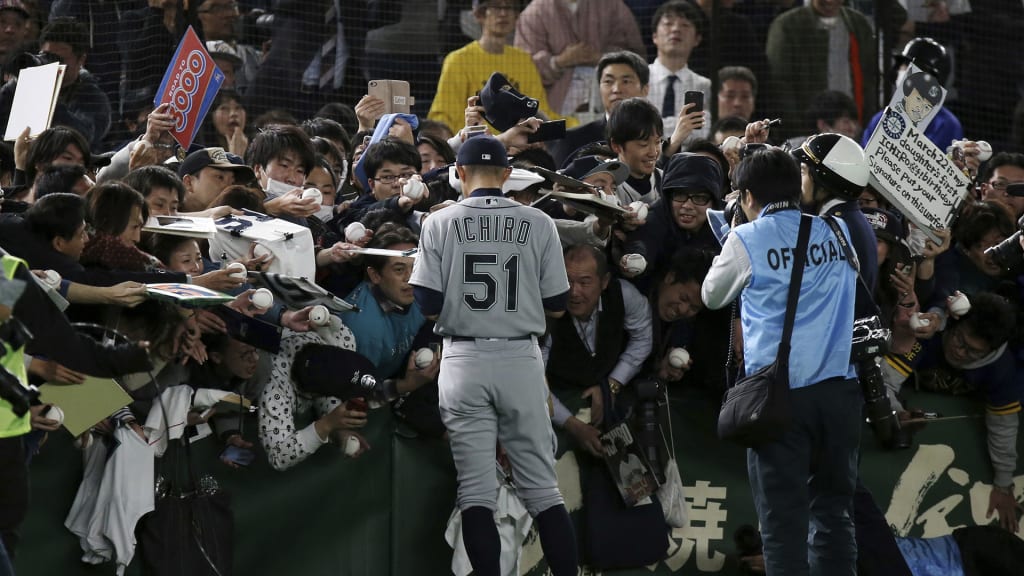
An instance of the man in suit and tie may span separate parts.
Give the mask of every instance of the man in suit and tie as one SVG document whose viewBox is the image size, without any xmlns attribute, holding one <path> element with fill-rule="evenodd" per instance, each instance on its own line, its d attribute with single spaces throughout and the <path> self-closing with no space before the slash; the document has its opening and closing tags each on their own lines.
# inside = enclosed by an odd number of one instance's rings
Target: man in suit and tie
<svg viewBox="0 0 1024 576">
<path fill-rule="evenodd" d="M 642 57 L 630 51 L 619 51 L 605 54 L 599 62 L 596 69 L 605 116 L 587 124 L 568 130 L 564 138 L 549 145 L 549 150 L 558 165 L 565 165 L 574 152 L 589 144 L 607 140 L 606 129 L 608 116 L 620 101 L 634 97 L 643 97 L 647 96 L 650 73 L 648 65 Z"/>
</svg>

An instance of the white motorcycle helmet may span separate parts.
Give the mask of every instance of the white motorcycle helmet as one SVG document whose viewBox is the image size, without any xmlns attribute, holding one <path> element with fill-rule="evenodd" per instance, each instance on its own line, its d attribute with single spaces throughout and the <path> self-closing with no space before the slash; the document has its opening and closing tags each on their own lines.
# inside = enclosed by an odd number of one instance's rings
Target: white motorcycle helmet
<svg viewBox="0 0 1024 576">
<path fill-rule="evenodd" d="M 833 133 L 823 133 L 808 138 L 801 147 L 792 151 L 793 156 L 802 164 L 807 164 L 816 183 L 841 196 L 851 199 L 856 198 L 868 184 L 870 171 L 866 156 L 860 145 L 848 137 Z"/>
</svg>

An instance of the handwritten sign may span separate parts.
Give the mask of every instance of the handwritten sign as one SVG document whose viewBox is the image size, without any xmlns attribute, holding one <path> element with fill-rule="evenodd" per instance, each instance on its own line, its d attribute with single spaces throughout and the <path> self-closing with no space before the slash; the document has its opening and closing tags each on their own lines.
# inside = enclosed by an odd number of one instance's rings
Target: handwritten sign
<svg viewBox="0 0 1024 576">
<path fill-rule="evenodd" d="M 967 197 L 970 180 L 943 152 L 911 125 L 903 115 L 887 107 L 865 150 L 870 164 L 870 184 L 920 228 L 933 242 L 942 243 L 934 234 L 933 230 L 948 228 L 960 204 Z"/>
<path fill-rule="evenodd" d="M 907 69 L 899 76 L 896 87 L 889 105 L 889 109 L 900 113 L 919 131 L 923 133 L 942 108 L 948 93 L 940 84 L 937 78 L 919 68 L 912 62 Z"/>
<path fill-rule="evenodd" d="M 166 71 L 154 102 L 156 107 L 169 102 L 175 125 L 170 133 L 181 147 L 186 149 L 190 146 L 216 95 L 224 81 L 224 74 L 216 65 L 191 26 L 184 35 L 171 62 Z"/>
</svg>

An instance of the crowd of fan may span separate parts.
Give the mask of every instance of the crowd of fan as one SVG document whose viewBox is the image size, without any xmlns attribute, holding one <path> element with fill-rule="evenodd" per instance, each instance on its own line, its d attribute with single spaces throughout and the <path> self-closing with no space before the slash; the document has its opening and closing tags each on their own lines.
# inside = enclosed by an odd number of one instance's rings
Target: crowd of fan
<svg viewBox="0 0 1024 576">
<path fill-rule="evenodd" d="M 394 410 L 427 436 L 444 434 L 436 409 L 437 360 L 417 368 L 414 351 L 437 341 L 411 294 L 411 257 L 356 255 L 352 248 L 414 249 L 422 221 L 461 197 L 446 173 L 469 128 L 492 118 L 476 94 L 493 72 L 502 72 L 520 92 L 540 100 L 539 115 L 569 119 L 566 137 L 546 144 L 527 142 L 541 120 L 520 117 L 498 134 L 517 168 L 544 167 L 584 181 L 594 195 L 627 208 L 621 220 L 589 215 L 549 198 L 536 204 L 558 224 L 571 288 L 566 318 L 553 322 L 543 347 L 554 407 L 552 421 L 581 453 L 601 455 L 600 418 L 588 423 L 573 410 L 581 393 L 600 415 L 600 380 L 623 392 L 640 375 L 721 395 L 727 365 L 743 352 L 729 312 L 704 309 L 700 285 L 720 247 L 706 215 L 730 200 L 730 177 L 743 149 L 718 146 L 729 136 L 799 146 L 807 135 L 834 131 L 861 142 L 861 128 L 879 108 L 873 70 L 878 60 L 872 27 L 866 16 L 833 0 L 813 0 L 804 8 L 751 2 L 578 0 L 474 1 L 465 27 L 480 37 L 445 57 L 435 92 L 421 99 L 421 117 L 385 114 L 385 102 L 362 93 L 370 73 L 396 74 L 388 55 L 402 50 L 389 41 L 426 2 L 405 2 L 392 23 L 351 34 L 352 26 L 397 9 L 382 1 L 379 14 L 355 12 L 343 1 L 337 32 L 348 31 L 349 69 L 324 83 L 327 53 L 295 45 L 305 22 L 321 26 L 329 3 L 305 2 L 277 10 L 269 38 L 254 33 L 259 10 L 228 0 L 203 0 L 188 9 L 166 0 L 115 13 L 100 3 L 51 2 L 4 0 L 0 2 L 0 54 L 8 82 L 0 92 L 0 121 L 8 115 L 19 69 L 57 58 L 68 66 L 52 127 L 33 139 L 22 134 L 0 160 L 4 193 L 0 246 L 38 273 L 53 269 L 64 279 L 58 293 L 70 302 L 65 318 L 108 325 L 147 347 L 158 386 L 179 385 L 235 391 L 260 405 L 257 417 L 192 410 L 188 425 L 213 424 L 215 442 L 248 450 L 258 441 L 274 469 L 288 470 L 329 442 L 344 447 L 351 436 L 365 445 L 358 432 L 375 414 L 334 398 L 303 395 L 290 379 L 291 360 L 305 344 L 321 342 L 359 352 L 374 363 L 379 379 L 392 379 L 401 398 Z M 900 387 L 911 377 L 937 390 L 972 391 L 984 400 L 994 478 L 991 504 L 1006 529 L 1017 530 L 1013 485 L 1023 361 L 1015 316 L 1021 294 L 1019 262 L 997 262 L 985 251 L 1013 235 L 1024 212 L 1024 199 L 1007 193 L 1008 185 L 1024 182 L 1024 159 L 1007 133 L 970 133 L 971 140 L 992 140 L 997 153 L 985 163 L 955 117 L 947 111 L 941 133 L 926 133 L 941 148 L 956 147 L 974 183 L 954 225 L 933 243 L 870 187 L 851 195 L 804 198 L 807 210 L 817 213 L 858 205 L 877 237 L 857 246 L 864 276 L 894 337 L 884 368 L 892 406 L 904 420 L 915 416 Z M 200 239 L 141 232 L 148 219 L 160 215 L 220 216 L 256 211 L 309 227 L 314 240 L 315 282 L 358 306 L 325 331 L 310 324 L 309 309 L 254 309 L 246 281 L 233 275 Z M 169 134 L 173 118 L 167 106 L 152 107 L 154 93 L 186 24 L 194 24 L 227 77 L 191 150 L 180 150 Z M 210 309 L 188 310 L 146 299 L 144 283 L 187 282 L 239 296 L 230 306 L 285 329 L 277 355 L 228 336 L 224 319 Z M 77 383 L 86 377 L 81 362 L 29 344 L 26 366 L 32 380 Z M 944 84 L 950 81 L 950 58 L 939 42 L 915 40 L 897 64 L 913 61 Z M 126 429 L 152 440 L 144 402 L 138 402 L 87 433 L 86 438 Z M 962 21 L 940 1 L 917 27 L 941 39 L 956 37 Z M 513 180 L 504 190 L 512 199 L 531 205 L 556 185 Z M 914 35 L 915 23 L 892 1 L 886 33 Z M 451 32 L 439 25 L 430 50 L 410 55 L 436 65 Z M 16 512 L 1 526 L 8 554 L 15 550 Z M 240 260 L 250 271 L 272 266 L 273 256 L 251 254 Z M 946 305 L 959 291 L 974 304 L 962 317 Z M 33 407 L 33 429 L 53 432 L 58 424 Z M 707 111 L 683 103 L 686 91 L 704 92 Z M 681 366 L 669 360 L 674 348 L 687 348 L 691 360 Z M 782 116 L 784 130 L 768 130 L 767 113 Z M 118 42 L 103 43 L 99 29 L 118 30 Z M 298 428 L 296 413 L 314 413 L 313 424 Z M 303 188 L 318 188 L 324 201 L 302 197 Z M 423 197 L 408 192 L 416 180 L 427 184 Z M 895 445 L 913 442 L 900 428 Z M 352 235 L 353 222 L 368 232 Z"/>
</svg>

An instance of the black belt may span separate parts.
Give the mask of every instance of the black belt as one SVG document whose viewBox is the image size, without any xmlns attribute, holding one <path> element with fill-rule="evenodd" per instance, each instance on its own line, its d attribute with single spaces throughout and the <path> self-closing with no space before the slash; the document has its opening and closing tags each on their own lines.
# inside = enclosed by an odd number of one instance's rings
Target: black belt
<svg viewBox="0 0 1024 576">
<path fill-rule="evenodd" d="M 465 336 L 450 336 L 451 342 L 461 342 L 482 340 L 501 341 L 518 341 L 529 340 L 533 338 L 533 334 L 521 336 L 504 338 L 471 337 Z"/>
</svg>

